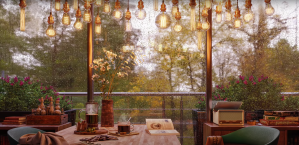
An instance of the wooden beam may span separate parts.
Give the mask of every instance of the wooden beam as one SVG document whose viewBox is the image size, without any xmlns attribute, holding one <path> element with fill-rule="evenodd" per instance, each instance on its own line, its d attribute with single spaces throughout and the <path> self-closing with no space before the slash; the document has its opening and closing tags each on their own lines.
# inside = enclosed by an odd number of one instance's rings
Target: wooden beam
<svg viewBox="0 0 299 145">
<path fill-rule="evenodd" d="M 90 7 L 92 20 L 91 22 L 87 24 L 87 53 L 88 51 L 87 56 L 88 60 L 87 61 L 87 71 L 88 69 L 87 76 L 87 83 L 88 81 L 87 88 L 87 102 L 92 102 L 93 100 L 94 89 L 93 88 L 93 79 L 92 81 L 93 69 L 89 66 L 92 64 L 93 60 L 93 21 L 94 23 L 93 16 L 93 4 L 91 4 L 91 9 Z"/>
<path fill-rule="evenodd" d="M 212 122 L 211 118 L 212 100 L 212 10 L 209 10 L 208 13 L 208 21 L 210 24 L 210 28 L 207 32 L 206 39 L 206 116 L 207 122 Z"/>
</svg>

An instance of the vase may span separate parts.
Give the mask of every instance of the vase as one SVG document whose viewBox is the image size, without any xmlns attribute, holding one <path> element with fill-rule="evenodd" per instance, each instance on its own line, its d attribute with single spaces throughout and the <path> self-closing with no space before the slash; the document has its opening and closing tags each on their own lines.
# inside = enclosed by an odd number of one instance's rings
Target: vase
<svg viewBox="0 0 299 145">
<path fill-rule="evenodd" d="M 113 105 L 113 100 L 102 100 L 102 104 L 101 117 L 101 127 L 114 127 L 114 120 Z"/>
</svg>

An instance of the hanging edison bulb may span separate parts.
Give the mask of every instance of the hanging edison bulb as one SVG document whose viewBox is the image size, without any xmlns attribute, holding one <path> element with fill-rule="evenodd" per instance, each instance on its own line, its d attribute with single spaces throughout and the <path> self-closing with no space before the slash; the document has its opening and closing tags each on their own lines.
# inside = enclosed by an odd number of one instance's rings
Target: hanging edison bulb
<svg viewBox="0 0 299 145">
<path fill-rule="evenodd" d="M 254 16 L 254 14 L 252 10 L 251 9 L 252 3 L 251 5 L 251 0 L 246 0 L 245 5 L 246 9 L 244 15 L 243 16 L 243 20 L 248 23 L 249 22 L 253 20 Z"/>
<path fill-rule="evenodd" d="M 266 5 L 265 9 L 265 13 L 269 16 L 273 15 L 275 11 L 276 10 L 272 7 L 271 2 L 271 0 L 265 0 Z"/>
<path fill-rule="evenodd" d="M 95 34 L 100 35 L 101 33 L 101 19 L 99 15 L 99 13 L 98 13 L 95 20 Z"/>
<path fill-rule="evenodd" d="M 94 4 L 96 4 L 94 5 L 98 7 L 102 6 L 103 0 L 95 0 Z"/>
<path fill-rule="evenodd" d="M 237 8 L 235 12 L 234 27 L 235 28 L 241 28 L 242 24 L 242 20 L 240 18 L 241 16 L 240 11 L 238 7 L 238 0 L 237 3 Z"/>
<path fill-rule="evenodd" d="M 174 26 L 173 25 L 173 29 L 175 32 L 179 32 L 182 31 L 183 28 L 180 21 L 181 17 L 181 12 L 180 14 L 179 9 L 177 6 L 177 11 L 175 17 L 176 21 L 177 20 Z"/>
<path fill-rule="evenodd" d="M 161 11 L 157 16 L 155 20 L 155 23 L 157 27 L 161 29 L 165 29 L 169 27 L 171 23 L 171 18 L 166 12 L 166 5 L 164 4 L 164 0 L 163 0 L 161 5 L 161 9 L 160 9 Z"/>
<path fill-rule="evenodd" d="M 204 18 L 203 22 L 202 23 L 202 30 L 206 31 L 210 29 L 210 24 L 207 19 L 208 18 Z"/>
<path fill-rule="evenodd" d="M 158 2 L 158 0 L 154 0 L 154 4 L 153 8 L 154 6 L 154 11 L 158 11 L 159 7 Z"/>
<path fill-rule="evenodd" d="M 213 0 L 213 4 L 217 5 L 222 4 L 226 2 L 226 0 Z"/>
<path fill-rule="evenodd" d="M 76 10 L 78 9 L 78 4 L 79 6 L 78 0 L 74 0 L 73 9 Z"/>
<path fill-rule="evenodd" d="M 61 8 L 60 4 L 60 0 L 55 0 L 55 9 L 56 11 L 60 11 L 60 6 Z"/>
<path fill-rule="evenodd" d="M 204 8 L 202 11 L 202 16 L 204 17 L 208 17 L 208 13 L 209 9 L 208 8 Z"/>
<path fill-rule="evenodd" d="M 209 11 L 212 7 L 212 0 L 205 0 L 204 4 L 205 8 L 207 8 Z"/>
<path fill-rule="evenodd" d="M 76 12 L 76 22 L 74 24 L 74 28 L 77 30 L 81 30 L 83 28 L 83 24 L 81 18 L 82 15 L 78 4 L 78 8 Z"/>
<path fill-rule="evenodd" d="M 68 13 L 70 11 L 69 4 L 68 5 L 67 0 L 65 0 L 65 4 L 63 6 L 64 13 L 62 19 L 62 23 L 65 25 L 70 25 L 70 20 L 71 22 L 70 17 Z"/>
<path fill-rule="evenodd" d="M 48 23 L 49 25 L 46 31 L 47 36 L 52 37 L 53 37 L 57 34 L 56 33 L 53 27 L 54 21 L 54 19 L 52 15 L 52 12 L 50 12 L 50 16 L 48 18 Z"/>
<path fill-rule="evenodd" d="M 190 29 L 191 31 L 195 31 L 196 29 L 195 14 L 196 13 L 195 8 L 196 4 L 195 0 L 190 0 L 189 6 L 191 7 L 190 16 Z"/>
<path fill-rule="evenodd" d="M 90 10 L 91 6 L 89 2 L 90 1 L 86 1 L 84 6 L 85 8 L 85 10 L 83 16 L 83 21 L 87 23 L 90 23 L 92 21 L 91 12 Z"/>
<path fill-rule="evenodd" d="M 227 0 L 226 5 L 225 3 L 226 10 L 224 15 L 225 17 L 225 21 L 227 22 L 231 22 L 233 16 L 231 12 L 231 8 L 232 4 L 231 6 L 231 0 Z"/>
<path fill-rule="evenodd" d="M 121 8 L 119 0 L 117 0 L 115 3 L 115 9 L 112 14 L 113 15 L 113 19 L 117 20 L 117 21 L 121 20 L 121 19 L 123 16 L 123 14 L 121 10 L 119 9 Z"/>
<path fill-rule="evenodd" d="M 221 3 L 217 5 L 216 8 L 216 21 L 217 23 L 221 23 L 222 19 L 222 4 Z"/>
<path fill-rule="evenodd" d="M 109 14 L 111 12 L 111 8 L 109 0 L 105 0 L 104 5 L 104 13 Z"/>
<path fill-rule="evenodd" d="M 20 0 L 19 7 L 20 5 L 20 31 L 25 31 L 25 13 L 26 1 L 24 0 Z"/>
<path fill-rule="evenodd" d="M 146 16 L 146 11 L 144 9 L 143 1 L 141 0 L 139 0 L 138 4 L 138 8 L 135 12 L 135 14 L 136 18 L 140 20 L 144 20 Z"/>
<path fill-rule="evenodd" d="M 175 17 L 177 12 L 178 4 L 178 0 L 172 0 L 172 16 Z"/>
<path fill-rule="evenodd" d="M 132 30 L 132 26 L 130 18 L 131 20 L 131 12 L 129 10 L 129 4 L 128 2 L 128 6 L 125 17 L 126 18 L 125 25 L 125 31 L 127 32 L 131 32 Z"/>
</svg>

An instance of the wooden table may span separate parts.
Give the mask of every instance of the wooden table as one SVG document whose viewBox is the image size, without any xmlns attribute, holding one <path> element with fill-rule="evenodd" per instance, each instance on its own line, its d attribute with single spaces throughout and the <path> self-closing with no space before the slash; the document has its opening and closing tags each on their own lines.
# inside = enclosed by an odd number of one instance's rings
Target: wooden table
<svg viewBox="0 0 299 145">
<path fill-rule="evenodd" d="M 203 126 L 203 141 L 204 145 L 208 136 L 220 136 L 228 134 L 242 128 L 252 126 L 254 125 L 250 125 L 246 124 L 243 126 L 219 126 L 213 123 L 205 123 Z M 265 127 L 270 127 L 278 129 L 280 132 L 279 140 L 278 145 L 287 145 L 288 141 L 288 131 L 290 131 L 299 130 L 299 126 L 267 126 Z M 266 125 L 262 125 L 260 126 L 264 126 Z"/>
<path fill-rule="evenodd" d="M 180 145 L 180 143 L 177 137 L 178 136 L 173 135 L 167 136 L 152 136 L 147 133 L 146 134 L 145 128 L 146 130 L 146 125 L 134 125 L 134 132 L 137 132 L 141 134 L 137 135 L 121 137 L 118 137 L 118 140 L 104 141 L 100 141 L 95 143 L 99 143 L 102 145 Z M 69 144 L 72 145 L 84 145 L 78 140 L 82 138 L 87 138 L 95 136 L 96 135 L 80 135 L 74 134 L 74 130 L 77 128 L 74 126 L 71 127 L 61 131 L 57 132 L 56 133 L 64 137 Z M 116 126 L 115 129 L 117 129 Z"/>
<path fill-rule="evenodd" d="M 72 124 L 73 123 L 69 122 L 61 125 L 28 125 L 24 124 L 20 125 L 2 125 L 2 123 L 0 123 L 0 145 L 7 145 L 8 143 L 7 131 L 14 128 L 21 127 L 31 127 L 46 131 L 51 132 L 49 131 L 54 132 L 60 131 L 62 130 L 72 126 Z"/>
</svg>

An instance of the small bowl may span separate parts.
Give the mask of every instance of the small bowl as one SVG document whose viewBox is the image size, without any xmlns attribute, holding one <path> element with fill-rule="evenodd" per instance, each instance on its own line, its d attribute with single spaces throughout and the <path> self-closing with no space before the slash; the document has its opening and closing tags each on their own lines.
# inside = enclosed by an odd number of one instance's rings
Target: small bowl
<svg viewBox="0 0 299 145">
<path fill-rule="evenodd" d="M 124 132 L 120 132 L 120 135 L 126 135 L 128 133 Z"/>
</svg>

